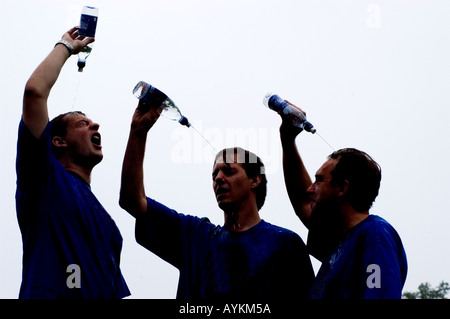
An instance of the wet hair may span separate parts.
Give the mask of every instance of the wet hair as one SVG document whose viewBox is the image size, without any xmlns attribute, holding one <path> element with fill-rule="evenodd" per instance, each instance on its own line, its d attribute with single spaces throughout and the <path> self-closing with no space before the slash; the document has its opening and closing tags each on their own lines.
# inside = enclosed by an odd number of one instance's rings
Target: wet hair
<svg viewBox="0 0 450 319">
<path fill-rule="evenodd" d="M 346 180 L 349 182 L 349 188 L 346 197 L 349 202 L 356 211 L 361 212 L 368 211 L 372 206 L 378 194 L 381 180 L 381 167 L 366 153 L 353 148 L 346 148 L 333 152 L 328 158 L 338 160 L 335 169 L 331 172 L 332 178 L 331 184 L 340 185 Z"/>
<path fill-rule="evenodd" d="M 267 192 L 267 180 L 265 172 L 265 168 L 263 163 L 261 159 L 255 154 L 249 151 L 239 147 L 233 147 L 224 149 L 217 154 L 215 158 L 215 163 L 219 161 L 226 163 L 230 163 L 228 155 L 239 155 L 233 161 L 233 163 L 238 163 L 242 165 L 248 177 L 252 178 L 260 176 L 261 180 L 258 186 L 254 189 L 256 193 L 256 197 L 257 207 L 259 211 L 264 204 Z"/>
<path fill-rule="evenodd" d="M 51 136 L 52 140 L 54 136 L 65 137 L 67 134 L 67 128 L 69 117 L 73 115 L 81 115 L 85 116 L 84 112 L 78 111 L 70 111 L 72 112 L 67 112 L 59 115 L 50 121 Z M 62 151 L 60 148 L 54 147 L 52 144 L 52 151 L 56 158 L 58 158 L 62 155 Z"/>
</svg>

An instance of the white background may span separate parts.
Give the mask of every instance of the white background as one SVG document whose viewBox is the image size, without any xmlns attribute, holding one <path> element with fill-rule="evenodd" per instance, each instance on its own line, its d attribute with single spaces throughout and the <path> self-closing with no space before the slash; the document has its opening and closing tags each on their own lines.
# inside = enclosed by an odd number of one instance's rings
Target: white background
<svg viewBox="0 0 450 319">
<path fill-rule="evenodd" d="M 126 1 L 64 1 L 0 0 L 0 102 L 3 120 L 0 129 L 2 155 L 0 169 L 0 298 L 17 298 L 21 280 L 22 243 L 15 211 L 15 165 L 17 129 L 20 118 L 24 85 L 33 71 L 52 49 L 63 33 L 78 23 L 82 5 L 99 6 L 99 20 L 94 48 L 83 73 L 77 73 L 77 57 L 69 59 L 52 91 L 49 103 L 50 117 L 78 108 L 101 125 L 104 160 L 93 170 L 92 190 L 116 222 L 124 239 L 121 268 L 134 298 L 175 298 L 179 271 L 135 243 L 134 219 L 118 206 L 121 167 L 132 114 L 138 102 L 131 92 L 138 80 L 147 81 L 169 95 L 198 130 L 202 131 L 217 149 L 237 145 L 247 148 L 261 156 L 266 164 L 268 173 L 268 195 L 260 216 L 267 221 L 294 230 L 306 241 L 307 231 L 294 214 L 284 186 L 278 130 L 280 122 L 278 115 L 261 105 L 265 92 L 271 91 L 303 108 L 318 131 L 334 148 L 353 147 L 366 151 L 382 166 L 383 176 L 380 193 L 371 212 L 388 220 L 400 234 L 408 257 L 409 269 L 404 291 L 416 290 L 420 283 L 429 282 L 434 286 L 443 280 L 450 282 L 449 221 L 449 120 L 450 64 L 449 29 L 450 1 L 364 1 L 212 0 Z M 211 177 L 213 151 L 195 132 L 162 117 L 149 134 L 145 164 L 145 183 L 147 194 L 180 212 L 209 217 L 216 224 L 223 224 L 223 214 L 215 202 Z M 310 174 L 314 174 L 332 150 L 316 135 L 302 133 L 297 142 Z M 313 260 L 316 271 L 321 264 Z"/>
</svg>

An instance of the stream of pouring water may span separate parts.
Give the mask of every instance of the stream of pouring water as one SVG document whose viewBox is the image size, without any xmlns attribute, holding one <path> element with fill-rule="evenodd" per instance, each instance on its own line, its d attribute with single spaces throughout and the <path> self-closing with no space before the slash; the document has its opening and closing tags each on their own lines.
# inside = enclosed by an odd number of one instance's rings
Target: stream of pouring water
<svg viewBox="0 0 450 319">
<path fill-rule="evenodd" d="M 194 126 L 190 125 L 191 128 L 200 135 L 205 142 L 217 153 L 218 152 L 216 148 L 205 138 L 203 134 L 198 131 Z M 319 136 L 330 148 L 334 153 L 335 149 L 319 134 L 316 130 L 316 132 L 315 134 Z"/>
<path fill-rule="evenodd" d="M 79 90 L 81 79 L 81 72 L 78 76 L 77 83 L 76 85 L 74 97 L 71 111 L 74 111 L 75 110 L 77 98 Z"/>
<path fill-rule="evenodd" d="M 202 135 L 204 134 L 201 134 L 191 123 L 190 127 L 194 129 L 194 131 L 198 133 L 203 139 L 215 152 L 216 153 L 218 152 L 216 148 Z"/>
<path fill-rule="evenodd" d="M 316 133 L 315 134 L 319 136 L 332 150 L 334 153 L 335 149 L 320 135 L 316 130 Z"/>
<path fill-rule="evenodd" d="M 216 148 L 205 138 L 203 134 L 198 131 L 194 126 L 190 125 L 191 128 L 200 135 L 205 142 L 217 153 L 218 152 Z M 319 134 L 316 130 L 316 132 L 315 134 L 319 136 L 330 148 L 334 153 L 335 149 Z"/>
</svg>

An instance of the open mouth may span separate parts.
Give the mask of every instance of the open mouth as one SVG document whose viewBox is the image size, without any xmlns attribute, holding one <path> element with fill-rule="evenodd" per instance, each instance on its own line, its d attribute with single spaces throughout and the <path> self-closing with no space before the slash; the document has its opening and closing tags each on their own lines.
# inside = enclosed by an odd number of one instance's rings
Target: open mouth
<svg viewBox="0 0 450 319">
<path fill-rule="evenodd" d="M 311 205 L 311 210 L 314 210 L 316 206 L 316 201 L 315 200 L 311 200 L 310 207 Z"/>
<path fill-rule="evenodd" d="M 99 148 L 101 148 L 101 135 L 98 133 L 94 133 L 92 137 L 91 136 L 91 141 L 94 145 L 95 146 Z"/>
<path fill-rule="evenodd" d="M 225 188 L 218 188 L 216 191 L 216 196 L 217 198 L 222 195 L 227 193 L 231 191 L 230 190 Z"/>
</svg>

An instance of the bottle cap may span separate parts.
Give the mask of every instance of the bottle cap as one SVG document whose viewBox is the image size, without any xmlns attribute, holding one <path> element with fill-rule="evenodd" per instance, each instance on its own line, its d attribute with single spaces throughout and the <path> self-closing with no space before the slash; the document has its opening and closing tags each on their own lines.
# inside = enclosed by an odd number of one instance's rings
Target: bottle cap
<svg viewBox="0 0 450 319">
<path fill-rule="evenodd" d="M 83 68 L 85 67 L 86 63 L 85 61 L 79 60 L 77 64 L 78 66 L 78 72 L 83 72 Z"/>
<path fill-rule="evenodd" d="M 313 134 L 317 131 L 316 130 L 310 122 L 306 121 L 304 123 L 304 129 L 309 132 Z"/>
<path fill-rule="evenodd" d="M 187 118 L 184 116 L 183 115 L 179 121 L 179 123 L 182 125 L 186 125 L 184 126 L 190 127 L 191 125 Z"/>
</svg>

